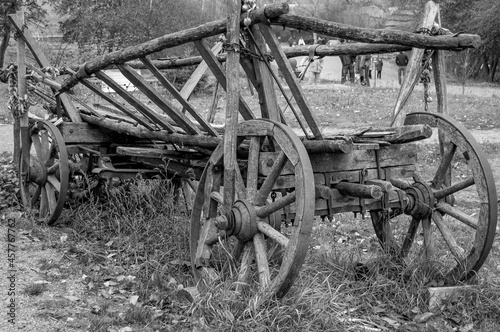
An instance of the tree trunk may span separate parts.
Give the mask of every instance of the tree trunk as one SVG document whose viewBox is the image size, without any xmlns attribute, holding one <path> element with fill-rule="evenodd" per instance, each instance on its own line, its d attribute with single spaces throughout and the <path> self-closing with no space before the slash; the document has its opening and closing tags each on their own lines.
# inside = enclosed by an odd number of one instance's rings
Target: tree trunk
<svg viewBox="0 0 500 332">
<path fill-rule="evenodd" d="M 496 71 L 499 61 L 499 54 L 495 55 L 493 60 L 492 63 L 490 71 L 490 76 L 489 78 L 491 82 L 493 82 L 495 77 Z"/>
<path fill-rule="evenodd" d="M 10 39 L 10 24 L 6 24 L 4 27 L 4 33 L 0 47 L 0 68 L 3 68 L 4 63 L 5 59 L 5 55 Z"/>
</svg>

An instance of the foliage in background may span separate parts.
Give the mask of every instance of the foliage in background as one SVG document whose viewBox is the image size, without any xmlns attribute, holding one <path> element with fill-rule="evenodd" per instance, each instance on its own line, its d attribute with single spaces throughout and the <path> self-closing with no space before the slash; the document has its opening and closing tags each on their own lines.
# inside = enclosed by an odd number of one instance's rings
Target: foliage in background
<svg viewBox="0 0 500 332">
<path fill-rule="evenodd" d="M 2 68 L 4 63 L 4 56 L 10 40 L 11 30 L 10 23 L 7 16 L 14 13 L 19 9 L 21 5 L 24 5 L 25 13 L 25 20 L 28 22 L 41 23 L 46 13 L 42 6 L 45 1 L 29 0 L 3 0 L 0 4 L 0 32 L 2 36 L 2 40 L 0 46 L 0 68 Z"/>
<path fill-rule="evenodd" d="M 18 192 L 19 194 L 19 182 L 17 172 L 11 162 L 12 156 L 13 155 L 4 153 L 0 155 L 0 211 L 6 208 L 15 207 L 19 205 Z"/>
<path fill-rule="evenodd" d="M 476 78 L 481 77 L 487 78 L 491 82 L 495 81 L 495 76 L 499 62 L 500 54 L 500 26 L 499 22 L 500 12 L 500 3 L 496 0 L 445 0 L 441 2 L 441 12 L 443 19 L 443 25 L 453 31 L 463 31 L 480 35 L 482 39 L 482 43 L 478 50 L 473 53 L 470 66 L 474 70 L 472 76 Z M 454 65 L 458 67 L 463 66 L 458 54 L 451 56 L 456 60 Z"/>
<path fill-rule="evenodd" d="M 80 49 L 85 50 L 92 49 L 96 56 L 129 46 L 138 44 L 163 35 L 198 25 L 202 23 L 198 6 L 194 1 L 158 0 L 100 0 L 91 2 L 83 0 L 47 0 L 54 7 L 57 13 L 63 18 L 60 24 L 60 28 L 65 42 L 78 44 Z M 158 54 L 158 56 L 167 56 L 166 52 Z"/>
</svg>

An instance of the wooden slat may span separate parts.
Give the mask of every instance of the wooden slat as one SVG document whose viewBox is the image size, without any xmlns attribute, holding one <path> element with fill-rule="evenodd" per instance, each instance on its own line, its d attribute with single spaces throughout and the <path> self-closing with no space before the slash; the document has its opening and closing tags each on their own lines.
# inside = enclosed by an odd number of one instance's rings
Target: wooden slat
<svg viewBox="0 0 500 332">
<path fill-rule="evenodd" d="M 160 95 L 160 93 L 153 88 L 148 82 L 133 69 L 125 65 L 118 65 L 120 72 L 136 87 L 147 97 L 159 107 L 163 111 L 175 121 L 177 125 L 184 129 L 189 134 L 197 134 L 202 135 L 195 124 L 181 112 L 176 109 L 174 105 Z"/>
<path fill-rule="evenodd" d="M 96 72 L 95 75 L 101 80 L 105 83 L 111 88 L 121 97 L 136 109 L 143 115 L 149 119 L 154 123 L 158 125 L 164 129 L 172 133 L 176 132 L 175 128 L 170 124 L 168 123 L 166 119 L 162 117 L 156 112 L 133 96 L 122 87 L 114 81 L 108 76 L 102 72 Z"/>
<path fill-rule="evenodd" d="M 208 64 L 204 61 L 202 61 L 195 70 L 190 77 L 186 82 L 182 88 L 180 94 L 182 98 L 188 100 L 194 90 L 202 77 L 208 69 Z M 212 47 L 211 52 L 216 56 L 222 49 L 222 42 L 218 42 Z"/>
<path fill-rule="evenodd" d="M 150 130 L 155 130 L 155 128 L 141 117 L 137 116 L 137 115 L 122 104 L 109 96 L 109 95 L 101 91 L 101 88 L 90 82 L 86 80 L 82 80 L 81 83 L 90 90 L 111 104 L 122 112 L 130 117 L 146 128 Z"/>
<path fill-rule="evenodd" d="M 173 84 L 171 84 L 159 70 L 146 58 L 141 58 L 141 60 L 145 65 L 151 72 L 155 77 L 172 95 L 191 115 L 198 122 L 200 126 L 204 129 L 212 136 L 218 137 L 219 135 L 217 131 L 197 112 L 187 100 L 182 97 Z"/>
<path fill-rule="evenodd" d="M 274 86 L 274 81 L 272 76 L 264 62 L 260 59 L 253 58 L 253 62 L 255 70 L 256 79 L 258 83 L 256 86 L 259 96 L 262 117 L 270 119 L 281 123 L 281 111 L 279 107 Z M 250 44 L 250 48 L 254 53 L 258 54 L 256 49 L 257 47 L 261 50 L 266 51 L 266 43 L 260 31 L 259 25 L 253 25 L 251 30 L 255 39 L 256 45 Z"/>
<path fill-rule="evenodd" d="M 259 27 L 268 45 L 275 60 L 283 74 L 286 81 L 295 100 L 315 138 L 318 140 L 325 138 L 320 129 L 318 121 L 315 114 L 313 113 L 304 97 L 304 94 L 300 85 L 296 79 L 290 64 L 282 50 L 280 44 L 271 28 L 267 25 L 261 24 Z"/>
<path fill-rule="evenodd" d="M 25 27 L 17 14 L 13 14 L 9 16 L 10 21 L 17 31 L 23 38 L 26 44 L 35 58 L 40 67 L 51 67 L 50 63 L 29 30 Z M 60 95 L 61 101 L 68 116 L 73 122 L 80 122 L 82 121 L 77 110 L 73 104 L 65 94 Z"/>
<path fill-rule="evenodd" d="M 198 50 L 210 68 L 212 72 L 217 79 L 219 83 L 227 93 L 231 87 L 228 87 L 228 83 L 226 80 L 226 75 L 224 72 L 224 70 L 211 51 L 206 47 L 202 41 L 194 41 L 195 44 Z M 239 95 L 239 101 L 237 106 L 236 104 L 237 109 L 239 108 L 240 113 L 245 120 L 250 120 L 255 118 L 255 117 L 250 108 Z M 239 84 L 239 81 L 234 83 Z M 239 40 L 236 42 L 239 43 Z"/>
</svg>

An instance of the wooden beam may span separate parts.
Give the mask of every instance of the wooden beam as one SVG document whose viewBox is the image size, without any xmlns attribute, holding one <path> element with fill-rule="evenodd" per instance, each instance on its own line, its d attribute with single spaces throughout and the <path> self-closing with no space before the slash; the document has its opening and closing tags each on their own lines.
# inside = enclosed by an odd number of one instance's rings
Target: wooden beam
<svg viewBox="0 0 500 332">
<path fill-rule="evenodd" d="M 178 111 L 174 105 L 167 100 L 147 82 L 133 69 L 125 65 L 118 65 L 120 72 L 136 87 L 147 97 L 159 107 L 163 111 L 175 121 L 177 125 L 185 130 L 189 134 L 201 134 L 196 125 L 181 112 Z"/>
<path fill-rule="evenodd" d="M 436 36 L 432 36 L 397 30 L 375 29 L 361 28 L 345 24 L 327 21 L 315 18 L 289 14 L 284 14 L 270 20 L 273 25 L 285 26 L 289 28 L 293 28 L 304 31 L 313 31 L 329 36 L 370 43 L 391 44 L 405 45 L 414 48 L 427 48 L 448 50 L 468 48 L 477 48 L 481 42 L 480 36 L 472 34 L 444 35 Z"/>
<path fill-rule="evenodd" d="M 224 143 L 223 147 L 224 155 L 223 166 L 224 164 L 223 179 L 223 195 L 224 199 L 223 210 L 224 215 L 229 218 L 231 217 L 231 209 L 236 196 L 236 191 L 237 163 L 238 125 L 238 107 L 241 103 L 241 99 L 239 89 L 239 69 L 240 55 L 238 49 L 227 49 L 226 73 L 227 77 L 222 80 L 226 83 L 226 105 Z M 239 19 L 241 7 L 241 0 L 227 0 L 228 19 L 227 22 L 227 36 L 229 45 L 239 45 L 240 32 Z M 201 41 L 194 42 L 204 57 L 208 64 L 207 58 L 213 62 L 214 60 L 213 54 L 207 50 Z M 220 69 L 219 64 L 213 68 Z M 208 57 L 208 53 L 213 55 Z"/>
<path fill-rule="evenodd" d="M 197 147 L 208 149 L 214 149 L 221 142 L 220 138 L 197 135 L 190 135 L 175 133 L 171 133 L 165 130 L 160 130 L 154 131 L 135 126 L 127 123 L 109 119 L 104 119 L 80 113 L 81 116 L 84 121 L 104 128 L 107 128 L 118 133 L 126 134 L 141 138 L 153 140 L 162 141 L 166 143 Z"/>
<path fill-rule="evenodd" d="M 191 115 L 198 122 L 201 127 L 207 131 L 210 135 L 215 137 L 219 136 L 217 131 L 208 123 L 204 119 L 194 108 L 187 100 L 183 98 L 173 84 L 171 84 L 161 72 L 146 58 L 141 58 L 141 60 L 144 64 L 151 72 L 155 77 L 172 95 Z"/>
<path fill-rule="evenodd" d="M 21 36 L 35 58 L 39 66 L 43 68 L 51 66 L 43 51 L 38 45 L 38 44 L 31 34 L 31 32 L 26 28 L 17 14 L 10 14 L 9 18 L 12 24 Z M 80 122 L 82 121 L 77 110 L 73 104 L 68 98 L 65 94 L 60 96 L 62 105 L 63 105 L 68 117 L 74 122 Z"/>
<path fill-rule="evenodd" d="M 175 128 L 170 124 L 168 123 L 166 119 L 162 117 L 151 108 L 144 104 L 105 74 L 102 72 L 95 72 L 96 77 L 100 79 L 116 92 L 122 98 L 136 109 L 143 115 L 155 124 L 172 133 L 176 132 Z"/>
<path fill-rule="evenodd" d="M 210 68 L 212 72 L 217 79 L 219 83 L 223 88 L 227 93 L 229 87 L 226 81 L 226 75 L 222 67 L 213 54 L 204 44 L 201 40 L 195 41 L 194 42 L 198 50 Z M 256 119 L 250 108 L 240 96 L 238 106 L 240 113 L 245 120 Z"/>
</svg>

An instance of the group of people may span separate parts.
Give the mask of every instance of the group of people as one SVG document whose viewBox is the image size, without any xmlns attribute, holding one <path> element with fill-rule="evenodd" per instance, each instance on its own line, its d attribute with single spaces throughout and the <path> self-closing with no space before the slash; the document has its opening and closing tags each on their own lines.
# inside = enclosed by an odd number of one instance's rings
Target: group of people
<svg viewBox="0 0 500 332">
<path fill-rule="evenodd" d="M 376 58 L 369 54 L 367 55 L 354 55 L 346 54 L 340 56 L 342 66 L 341 77 L 341 83 L 343 84 L 348 81 L 352 83 L 359 83 L 365 86 L 370 86 L 370 81 L 372 78 L 372 63 L 376 73 L 376 78 L 381 80 L 384 61 L 380 56 Z M 291 64 L 298 77 L 300 73 L 307 67 L 307 72 L 312 73 L 314 83 L 318 83 L 320 79 L 320 75 L 323 69 L 324 61 L 322 57 L 305 57 L 298 67 L 296 60 Z M 409 61 L 408 56 L 402 51 L 395 56 L 396 65 L 398 66 L 398 79 L 400 86 L 406 74 L 406 67 Z M 347 41 L 341 40 L 341 44 Z"/>
</svg>

